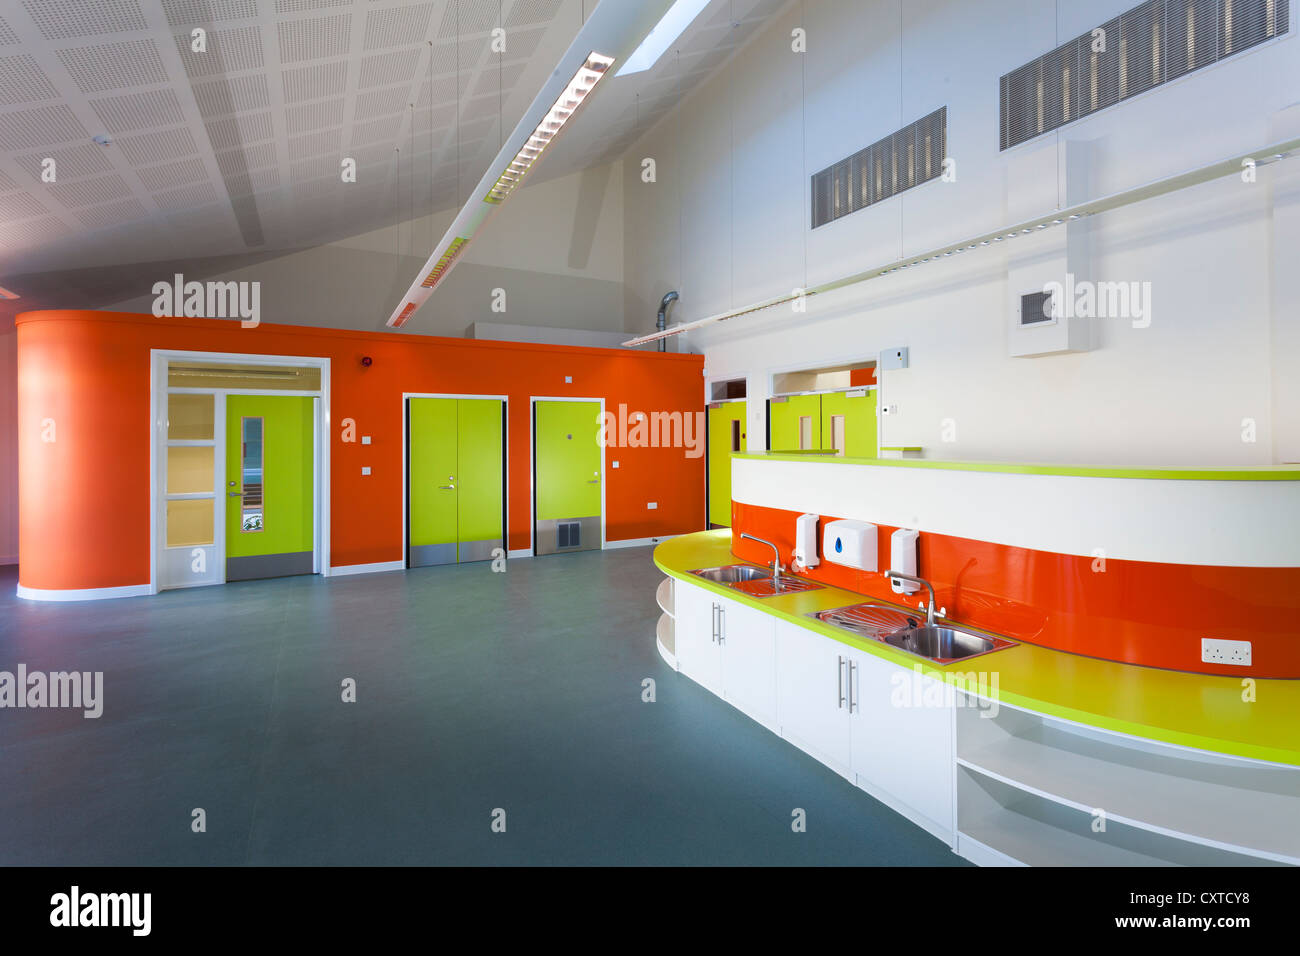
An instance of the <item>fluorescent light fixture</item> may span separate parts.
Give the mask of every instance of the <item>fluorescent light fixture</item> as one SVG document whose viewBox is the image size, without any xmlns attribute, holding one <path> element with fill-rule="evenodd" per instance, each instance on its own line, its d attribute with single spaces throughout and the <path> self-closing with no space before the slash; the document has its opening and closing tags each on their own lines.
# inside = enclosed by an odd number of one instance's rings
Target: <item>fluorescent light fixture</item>
<svg viewBox="0 0 1300 956">
<path fill-rule="evenodd" d="M 676 0 L 616 74 L 622 76 L 644 71 L 654 66 L 665 52 L 680 36 L 708 4 L 710 0 Z"/>
<path fill-rule="evenodd" d="M 612 57 L 592 52 L 511 161 L 484 198 L 485 203 L 498 204 L 502 203 L 522 181 L 524 177 L 576 112 L 614 61 Z"/>
</svg>

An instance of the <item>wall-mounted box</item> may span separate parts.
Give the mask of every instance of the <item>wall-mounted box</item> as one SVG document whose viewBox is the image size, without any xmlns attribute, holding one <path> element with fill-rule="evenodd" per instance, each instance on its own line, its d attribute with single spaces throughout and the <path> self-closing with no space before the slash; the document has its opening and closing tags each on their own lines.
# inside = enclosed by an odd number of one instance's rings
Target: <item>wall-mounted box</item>
<svg viewBox="0 0 1300 956">
<path fill-rule="evenodd" d="M 876 525 L 866 522 L 846 519 L 828 522 L 824 527 L 822 553 L 826 561 L 855 569 L 870 571 L 878 571 L 877 542 L 878 534 Z"/>
</svg>

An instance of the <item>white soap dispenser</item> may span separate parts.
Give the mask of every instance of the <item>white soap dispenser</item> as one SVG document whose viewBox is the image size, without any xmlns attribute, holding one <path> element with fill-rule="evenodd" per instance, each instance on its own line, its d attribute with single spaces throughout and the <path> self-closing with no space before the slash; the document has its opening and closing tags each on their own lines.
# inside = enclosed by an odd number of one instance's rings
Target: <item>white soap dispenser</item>
<svg viewBox="0 0 1300 956">
<path fill-rule="evenodd" d="M 912 529 L 898 529 L 891 534 L 891 557 L 889 570 L 916 576 L 917 572 L 917 543 L 919 532 Z M 920 585 L 914 582 L 891 577 L 890 581 L 892 592 L 902 594 L 910 594 L 920 590 Z"/>
<path fill-rule="evenodd" d="M 820 563 L 817 547 L 817 536 L 818 524 L 820 516 L 812 513 L 805 513 L 797 518 L 794 550 L 793 554 L 795 563 L 805 568 L 814 568 Z"/>
</svg>

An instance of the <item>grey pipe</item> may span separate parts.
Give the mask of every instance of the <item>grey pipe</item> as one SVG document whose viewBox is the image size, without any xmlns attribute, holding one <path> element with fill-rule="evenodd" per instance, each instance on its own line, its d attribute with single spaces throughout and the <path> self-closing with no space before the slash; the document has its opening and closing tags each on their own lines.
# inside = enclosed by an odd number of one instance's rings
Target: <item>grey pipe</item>
<svg viewBox="0 0 1300 956">
<path fill-rule="evenodd" d="M 667 325 L 667 312 L 670 305 L 680 298 L 678 291 L 671 291 L 663 296 L 657 314 L 656 327 L 657 331 L 662 331 L 666 329 Z M 662 352 L 666 350 L 666 339 L 662 338 L 658 340 L 658 350 Z"/>
</svg>

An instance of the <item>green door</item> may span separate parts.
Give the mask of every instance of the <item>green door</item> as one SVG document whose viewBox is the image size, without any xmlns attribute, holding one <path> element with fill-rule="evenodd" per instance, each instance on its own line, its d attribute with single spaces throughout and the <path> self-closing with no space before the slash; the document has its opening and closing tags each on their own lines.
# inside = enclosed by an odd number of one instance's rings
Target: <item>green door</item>
<svg viewBox="0 0 1300 956">
<path fill-rule="evenodd" d="M 226 403 L 226 581 L 312 573 L 314 541 L 314 401 L 313 397 L 228 395 Z"/>
<path fill-rule="evenodd" d="M 710 407 L 708 415 L 709 442 L 708 453 L 709 506 L 708 520 L 711 526 L 731 526 L 731 457 L 734 452 L 743 451 L 747 449 L 746 428 L 746 401 L 735 401 Z"/>
<path fill-rule="evenodd" d="M 413 398 L 409 400 L 408 491 L 409 514 L 408 565 L 412 567 L 491 559 L 493 550 L 503 545 L 503 402 L 493 399 Z"/>
<path fill-rule="evenodd" d="M 535 403 L 535 553 L 541 554 L 597 548 L 601 547 L 601 489 L 600 404 L 593 402 L 540 401 Z"/>
<path fill-rule="evenodd" d="M 821 420 L 821 395 L 794 395 L 782 400 L 774 399 L 769 402 L 770 451 L 820 450 L 822 446 Z"/>
<path fill-rule="evenodd" d="M 877 442 L 876 391 L 870 390 L 857 396 L 848 392 L 834 392 L 821 395 L 821 433 L 825 447 L 835 449 L 847 457 L 873 458 L 878 456 Z"/>
</svg>

